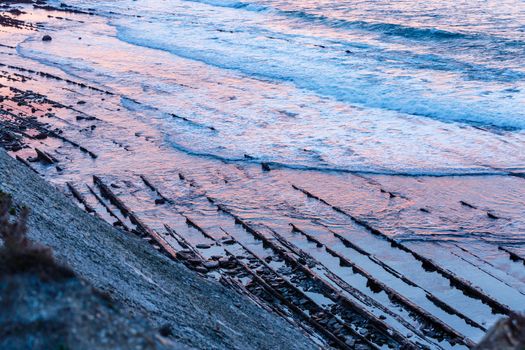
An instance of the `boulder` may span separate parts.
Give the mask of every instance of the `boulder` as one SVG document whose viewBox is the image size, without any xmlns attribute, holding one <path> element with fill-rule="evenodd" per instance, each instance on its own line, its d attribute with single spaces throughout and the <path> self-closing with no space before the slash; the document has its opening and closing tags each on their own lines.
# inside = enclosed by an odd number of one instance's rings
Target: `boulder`
<svg viewBox="0 0 525 350">
<path fill-rule="evenodd" d="M 489 330 L 481 341 L 473 350 L 491 350 L 495 349 L 502 350 L 521 350 L 525 349 L 525 315 L 516 313 L 507 318 L 501 319 L 492 327 Z"/>
</svg>

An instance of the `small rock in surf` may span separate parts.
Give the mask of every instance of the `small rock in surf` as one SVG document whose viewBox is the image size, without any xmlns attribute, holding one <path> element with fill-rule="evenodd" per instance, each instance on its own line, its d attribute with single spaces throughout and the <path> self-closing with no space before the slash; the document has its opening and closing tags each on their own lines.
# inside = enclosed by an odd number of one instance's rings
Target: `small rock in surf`
<svg viewBox="0 0 525 350">
<path fill-rule="evenodd" d="M 263 171 L 270 171 L 271 169 L 268 163 L 263 163 L 261 164 Z"/>
</svg>

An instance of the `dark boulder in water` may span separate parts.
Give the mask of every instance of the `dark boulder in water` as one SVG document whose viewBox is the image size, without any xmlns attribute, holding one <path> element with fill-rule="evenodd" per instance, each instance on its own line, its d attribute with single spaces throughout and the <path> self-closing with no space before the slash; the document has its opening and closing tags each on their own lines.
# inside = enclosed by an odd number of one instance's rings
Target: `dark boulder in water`
<svg viewBox="0 0 525 350">
<path fill-rule="evenodd" d="M 509 317 L 498 321 L 487 333 L 481 341 L 473 350 L 490 350 L 494 349 L 505 350 L 518 350 L 525 349 L 525 315 L 521 314 L 513 314 Z"/>
<path fill-rule="evenodd" d="M 263 171 L 270 171 L 271 169 L 268 163 L 263 163 L 261 164 Z"/>
</svg>

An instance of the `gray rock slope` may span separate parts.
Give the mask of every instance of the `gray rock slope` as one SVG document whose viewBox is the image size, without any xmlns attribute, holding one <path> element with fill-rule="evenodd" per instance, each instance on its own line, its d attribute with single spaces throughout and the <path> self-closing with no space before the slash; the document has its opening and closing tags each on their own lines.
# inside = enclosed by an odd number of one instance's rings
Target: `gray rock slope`
<svg viewBox="0 0 525 350">
<path fill-rule="evenodd" d="M 182 265 L 163 256 L 136 237 L 120 232 L 104 222 L 85 213 L 60 192 L 0 149 L 0 190 L 11 194 L 16 205 L 25 205 L 31 208 L 29 223 L 29 238 L 52 248 L 58 260 L 70 266 L 77 274 L 95 287 L 109 294 L 123 313 L 133 318 L 143 318 L 156 328 L 168 323 L 172 329 L 174 341 L 196 348 L 207 349 L 311 349 L 316 347 L 301 332 L 293 328 L 284 320 L 263 310 L 245 298 L 213 281 L 202 278 Z"/>
</svg>

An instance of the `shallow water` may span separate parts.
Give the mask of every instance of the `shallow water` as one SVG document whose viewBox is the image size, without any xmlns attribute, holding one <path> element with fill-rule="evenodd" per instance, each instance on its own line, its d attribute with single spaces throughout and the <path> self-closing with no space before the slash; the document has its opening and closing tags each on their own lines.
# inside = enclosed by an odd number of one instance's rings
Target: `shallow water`
<svg viewBox="0 0 525 350">
<path fill-rule="evenodd" d="M 498 169 L 520 169 L 524 168 L 525 89 L 525 6 L 521 1 L 455 2 L 439 1 L 416 5 L 407 1 L 384 2 L 370 1 L 276 1 L 242 2 L 214 0 L 206 1 L 68 1 L 83 8 L 92 8 L 108 20 L 79 25 L 82 31 L 97 34 L 75 42 L 67 28 L 56 37 L 63 45 L 44 46 L 39 40 L 26 42 L 18 48 L 22 55 L 57 65 L 71 73 L 108 85 L 130 98 L 166 113 L 174 113 L 190 121 L 168 118 L 163 128 L 173 146 L 188 153 L 242 161 L 249 159 L 274 162 L 291 167 L 416 174 L 493 173 Z"/>
<path fill-rule="evenodd" d="M 2 112 L 7 109 L 26 117 L 35 115 L 40 122 L 78 145 L 53 137 L 26 140 L 31 147 L 12 153 L 24 159 L 34 156 L 36 146 L 57 158 L 58 166 L 33 163 L 29 165 L 67 193 L 66 182 L 71 182 L 104 220 L 133 228 L 135 224 L 103 195 L 91 176 L 98 175 L 141 221 L 176 251 L 182 248 L 165 225 L 194 245 L 205 244 L 213 247 L 197 249 L 205 259 L 226 254 L 226 248 L 248 256 L 248 248 L 278 271 L 291 270 L 271 248 L 232 218 L 232 213 L 275 241 L 276 233 L 311 256 L 322 280 L 403 335 L 415 335 L 413 342 L 435 348 L 463 348 L 461 344 L 436 336 L 400 296 L 474 342 L 502 315 L 497 302 L 519 311 L 525 304 L 525 270 L 521 259 L 508 255 L 511 250 L 523 259 L 525 220 L 525 117 L 523 112 L 525 72 L 522 2 L 477 3 L 437 2 L 416 5 L 406 2 L 265 1 L 246 3 L 219 1 L 65 1 L 95 15 L 30 9 L 19 18 L 40 23 L 39 31 L 7 28 L 0 30 L 0 85 Z M 283 274 L 323 307 L 333 302 L 328 294 L 309 290 L 294 271 Z M 467 281 L 494 303 L 464 291 L 457 281 Z M 225 248 L 214 241 L 231 234 L 241 245 Z M 33 91 L 49 98 L 31 97 L 19 105 L 19 91 Z M 159 194 L 149 188 L 142 177 L 149 179 L 170 202 L 158 202 Z M 441 274 L 421 263 L 418 254 L 445 270 Z M 53 42 L 41 42 L 43 32 L 52 34 Z M 248 286 L 249 278 L 240 275 L 239 280 Z M 342 280 L 343 286 L 333 281 L 334 275 Z M 187 223 L 190 218 L 200 229 Z"/>
</svg>

